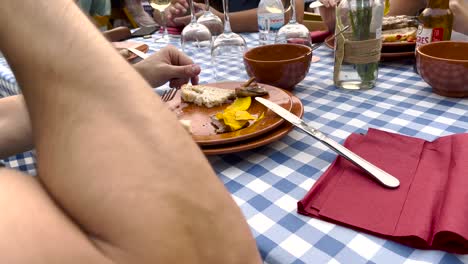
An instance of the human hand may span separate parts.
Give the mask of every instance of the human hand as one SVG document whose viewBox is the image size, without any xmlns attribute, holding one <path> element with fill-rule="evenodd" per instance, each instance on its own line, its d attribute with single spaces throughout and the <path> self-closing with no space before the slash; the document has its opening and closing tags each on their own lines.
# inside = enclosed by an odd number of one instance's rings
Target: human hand
<svg viewBox="0 0 468 264">
<path fill-rule="evenodd" d="M 140 73 L 149 83 L 153 87 L 158 87 L 169 81 L 170 83 L 170 87 L 179 87 L 191 81 L 192 84 L 198 84 L 198 76 L 201 70 L 199 66 L 193 63 L 193 61 L 186 55 L 173 46 L 169 45 L 152 55 L 148 58 L 137 63 L 135 67 Z"/>
<path fill-rule="evenodd" d="M 169 21 L 170 21 L 174 24 L 179 26 L 184 25 L 188 25 L 191 21 L 191 15 L 189 14 L 190 15 L 176 16 L 172 17 Z M 194 2 L 195 15 L 197 18 L 201 16 L 206 8 L 207 7 L 203 4 Z M 219 12 L 211 8 L 210 10 L 216 15 L 218 16 Z M 180 13 L 183 14 L 185 13 Z"/>
<path fill-rule="evenodd" d="M 168 11 L 167 16 L 168 20 L 172 20 L 173 18 L 186 15 L 189 8 L 189 4 L 188 4 L 187 0 L 173 0 L 171 1 L 171 5 L 168 9 Z"/>
<path fill-rule="evenodd" d="M 326 8 L 335 7 L 337 3 L 337 1 L 335 0 L 319 0 Z"/>
</svg>

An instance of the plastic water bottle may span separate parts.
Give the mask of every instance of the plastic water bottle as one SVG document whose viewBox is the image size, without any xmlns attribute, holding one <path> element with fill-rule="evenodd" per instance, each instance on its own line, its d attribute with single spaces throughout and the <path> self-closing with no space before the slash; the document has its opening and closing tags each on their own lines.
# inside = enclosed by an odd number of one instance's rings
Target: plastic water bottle
<svg viewBox="0 0 468 264">
<path fill-rule="evenodd" d="M 272 44 L 274 40 L 276 32 L 284 25 L 285 21 L 285 12 L 284 7 L 281 0 L 261 0 L 258 7 L 257 12 L 258 23 L 259 31 L 259 44 L 262 45 L 268 44 Z"/>
</svg>

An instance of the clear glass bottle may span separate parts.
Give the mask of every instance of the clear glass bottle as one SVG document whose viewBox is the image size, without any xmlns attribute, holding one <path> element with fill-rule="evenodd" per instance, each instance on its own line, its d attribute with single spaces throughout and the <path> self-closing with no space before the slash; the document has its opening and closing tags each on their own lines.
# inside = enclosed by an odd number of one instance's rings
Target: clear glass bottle
<svg viewBox="0 0 468 264">
<path fill-rule="evenodd" d="M 285 12 L 283 4 L 280 0 L 260 0 L 257 10 L 257 16 L 259 31 L 259 44 L 261 45 L 270 44 L 274 43 L 275 36 L 277 31 L 284 25 L 285 21 Z"/>
<path fill-rule="evenodd" d="M 336 23 L 335 32 L 338 33 L 347 26 L 350 27 L 343 33 L 338 35 L 335 40 L 334 84 L 338 87 L 345 89 L 355 90 L 362 89 L 369 89 L 374 87 L 378 76 L 378 65 L 380 58 L 382 39 L 381 41 L 382 23 L 384 12 L 384 4 L 382 0 L 342 0 L 336 9 Z"/>
</svg>

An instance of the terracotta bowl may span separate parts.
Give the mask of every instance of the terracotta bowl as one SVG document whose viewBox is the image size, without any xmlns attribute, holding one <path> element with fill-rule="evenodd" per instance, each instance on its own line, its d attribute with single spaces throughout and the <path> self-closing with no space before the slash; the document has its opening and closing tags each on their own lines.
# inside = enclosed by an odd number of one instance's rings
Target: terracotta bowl
<svg viewBox="0 0 468 264">
<path fill-rule="evenodd" d="M 433 92 L 443 96 L 456 97 L 468 97 L 468 42 L 461 42 L 443 41 L 441 42 L 435 42 L 418 47 L 416 53 L 416 66 L 420 75 L 432 88 Z"/>
<path fill-rule="evenodd" d="M 296 84 L 303 80 L 308 72 L 312 57 L 312 52 L 311 48 L 303 45 L 291 44 L 275 44 L 271 45 L 260 46 L 247 51 L 244 55 L 244 62 L 247 72 L 250 77 L 255 77 L 257 82 L 267 84 L 287 90 L 292 90 Z"/>
</svg>

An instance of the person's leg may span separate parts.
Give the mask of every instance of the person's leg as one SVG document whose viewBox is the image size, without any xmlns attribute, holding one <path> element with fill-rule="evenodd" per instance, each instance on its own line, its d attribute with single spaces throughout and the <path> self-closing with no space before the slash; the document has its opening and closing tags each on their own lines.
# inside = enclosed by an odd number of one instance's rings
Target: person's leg
<svg viewBox="0 0 468 264">
<path fill-rule="evenodd" d="M 112 263 L 95 248 L 90 240 L 57 206 L 40 185 L 35 178 L 18 172 L 0 167 L 0 207 L 2 211 L 0 223 L 0 233 L 1 263 L 27 264 L 31 263 L 40 264 L 63 263 Z"/>
<path fill-rule="evenodd" d="M 79 226 L 83 233 L 95 239 L 93 245 L 105 256 L 120 263 L 250 263 L 260 261 L 253 239 L 243 216 L 197 146 L 179 123 L 174 113 L 170 112 L 133 68 L 120 56 L 92 25 L 71 1 L 9 0 L 0 7 L 0 24 L 6 24 L 19 15 L 29 18 L 20 24 L 0 28 L 0 48 L 5 54 L 22 88 L 32 123 L 34 143 L 37 149 L 38 175 L 45 188 L 58 205 Z M 34 45 L 23 46 L 26 39 L 34 39 Z M 43 240 L 31 237 L 36 244 Z M 47 257 L 54 259 L 53 253 Z M 85 249 L 75 248 L 77 252 Z"/>
<path fill-rule="evenodd" d="M 156 23 L 152 17 L 150 17 L 148 13 L 144 10 L 142 5 L 141 0 L 125 0 L 125 4 L 128 10 L 133 17 L 136 22 L 139 26 L 147 27 L 156 25 Z"/>
</svg>

